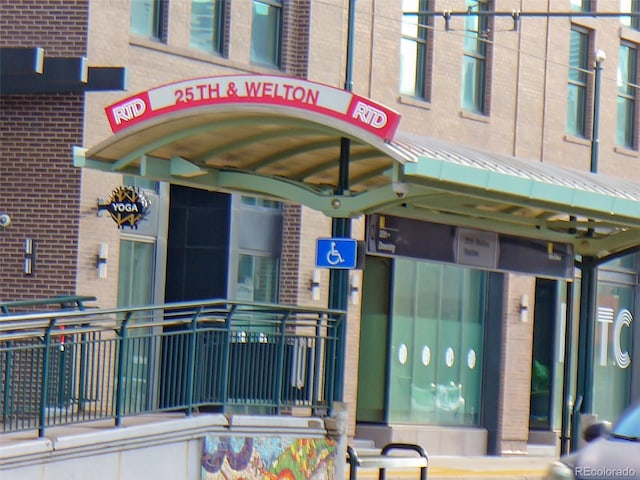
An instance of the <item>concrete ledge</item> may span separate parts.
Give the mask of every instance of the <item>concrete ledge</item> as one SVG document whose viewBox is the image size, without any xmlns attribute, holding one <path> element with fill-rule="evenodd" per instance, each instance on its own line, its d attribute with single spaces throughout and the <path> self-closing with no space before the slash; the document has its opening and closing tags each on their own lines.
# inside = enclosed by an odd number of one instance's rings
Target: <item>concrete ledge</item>
<svg viewBox="0 0 640 480">
<path fill-rule="evenodd" d="M 0 436 L 3 443 L 0 447 L 0 470 L 36 464 L 46 460 L 78 458 L 94 455 L 98 453 L 102 455 L 127 449 L 146 448 L 151 446 L 183 442 L 201 438 L 208 433 L 219 432 L 228 432 L 228 419 L 222 414 L 207 414 L 190 417 L 174 415 L 151 415 L 125 418 L 123 427 L 115 427 L 112 421 L 102 421 L 51 428 L 48 431 L 51 437 L 42 439 L 36 438 L 28 438 L 24 432 Z"/>
<path fill-rule="evenodd" d="M 125 426 L 102 431 L 93 431 L 77 434 L 59 436 L 53 439 L 53 446 L 54 450 L 80 449 L 89 445 L 94 446 L 109 444 L 141 443 L 148 444 L 150 439 L 154 438 L 173 439 L 191 437 L 195 432 L 209 431 L 216 428 L 220 429 L 229 426 L 226 417 L 221 414 L 216 414 L 165 420 L 158 419 L 151 423 L 143 423 Z M 140 421 L 145 418 L 135 417 Z"/>
<path fill-rule="evenodd" d="M 24 442 L 14 443 L 9 445 L 1 444 L 0 447 L 0 459 L 3 460 L 16 457 L 21 457 L 42 454 L 49 454 L 53 449 L 53 443 L 49 438 L 35 439 L 25 440 Z M 0 463 L 4 464 L 4 461 Z"/>
<path fill-rule="evenodd" d="M 388 443 L 397 442 L 416 444 L 422 446 L 429 455 L 451 455 L 472 456 L 487 455 L 487 430 L 482 428 L 460 427 L 448 427 L 395 424 L 389 425 L 377 425 L 357 424 L 356 429 L 356 438 L 361 439 L 366 439 L 375 441 L 376 447 L 381 448 Z"/>
<path fill-rule="evenodd" d="M 228 418 L 229 430 L 235 432 L 244 432 L 249 431 L 257 433 L 262 432 L 278 433 L 280 431 L 292 432 L 299 430 L 310 434 L 310 430 L 316 430 L 319 435 L 325 435 L 324 420 L 320 418 L 313 417 L 309 418 L 301 417 L 279 416 L 260 416 L 238 415 L 230 415 Z"/>
</svg>

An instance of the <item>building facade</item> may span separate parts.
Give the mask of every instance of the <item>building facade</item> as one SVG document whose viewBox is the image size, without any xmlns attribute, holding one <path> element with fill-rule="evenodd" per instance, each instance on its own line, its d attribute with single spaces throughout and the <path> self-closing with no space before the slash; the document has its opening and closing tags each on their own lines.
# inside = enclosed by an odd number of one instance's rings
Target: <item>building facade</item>
<svg viewBox="0 0 640 480">
<path fill-rule="evenodd" d="M 104 108 L 132 94 L 191 78 L 247 74 L 287 76 L 351 90 L 398 111 L 403 132 L 551 167 L 594 171 L 594 145 L 598 147 L 597 174 L 640 183 L 638 75 L 640 43 L 639 17 L 620 14 L 640 12 L 639 1 L 565 1 L 449 0 L 360 1 L 349 18 L 349 1 L 118 0 L 36 1 L 19 0 L 0 7 L 1 47 L 43 48 L 45 58 L 86 57 L 89 66 L 126 68 L 126 87 L 76 88 L 57 86 L 3 87 L 1 102 L 3 157 L 0 166 L 0 211 L 9 215 L 12 224 L 0 230 L 0 300 L 13 300 L 73 293 L 96 296 L 101 307 L 212 298 L 322 306 L 328 303 L 329 271 L 315 271 L 315 239 L 331 236 L 332 220 L 312 209 L 278 198 L 265 198 L 246 192 L 213 192 L 132 175 L 75 168 L 72 164 L 72 147 L 91 148 L 113 136 Z M 363 268 L 350 273 L 349 321 L 346 334 L 344 398 L 349 407 L 349 435 L 384 443 L 391 440 L 421 443 L 432 453 L 523 453 L 535 442 L 556 445 L 561 427 L 564 363 L 578 354 L 579 328 L 577 320 L 568 323 L 567 311 L 579 311 L 580 273 L 560 274 L 490 267 L 448 260 L 435 251 L 447 237 L 441 224 L 422 221 L 411 227 L 410 243 L 426 245 L 418 254 L 404 254 L 368 247 Z M 640 262 L 633 250 L 599 266 L 593 333 L 592 412 L 611 419 L 640 395 L 640 376 L 632 359 L 640 354 L 637 293 Z M 149 217 L 135 229 L 117 227 L 100 207 L 119 185 L 136 186 L 151 202 Z M 399 217 L 372 213 L 352 219 L 352 237 L 368 243 Z M 492 250 L 496 242 L 473 231 L 468 237 Z M 27 239 L 36 247 L 30 272 L 25 266 Z M 594 66 L 598 49 L 607 53 L 600 73 Z M 97 272 L 98 254 L 106 259 L 106 271 Z M 348 55 L 349 34 L 353 35 L 352 55 Z"/>
</svg>

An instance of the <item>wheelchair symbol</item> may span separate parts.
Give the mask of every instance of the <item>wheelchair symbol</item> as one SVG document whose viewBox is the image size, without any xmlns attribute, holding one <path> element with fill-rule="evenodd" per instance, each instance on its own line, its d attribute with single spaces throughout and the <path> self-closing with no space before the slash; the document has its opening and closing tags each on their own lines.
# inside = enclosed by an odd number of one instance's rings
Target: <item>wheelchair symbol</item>
<svg viewBox="0 0 640 480">
<path fill-rule="evenodd" d="M 331 249 L 327 253 L 327 260 L 328 264 L 334 266 L 345 262 L 340 252 L 336 248 L 336 242 L 331 241 Z"/>
</svg>

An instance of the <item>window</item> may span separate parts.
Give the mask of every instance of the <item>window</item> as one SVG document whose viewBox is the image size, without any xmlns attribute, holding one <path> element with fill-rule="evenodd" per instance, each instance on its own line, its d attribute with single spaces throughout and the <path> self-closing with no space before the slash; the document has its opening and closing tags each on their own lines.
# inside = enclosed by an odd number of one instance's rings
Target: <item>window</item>
<svg viewBox="0 0 640 480">
<path fill-rule="evenodd" d="M 575 26 L 571 29 L 570 44 L 569 75 L 568 84 L 567 132 L 567 133 L 581 137 L 586 137 L 586 124 L 585 120 L 586 116 L 587 88 L 589 49 L 589 35 L 587 31 Z"/>
<path fill-rule="evenodd" d="M 275 210 L 282 210 L 282 203 L 278 201 L 257 197 L 241 195 L 241 203 L 244 205 L 250 206 L 270 209 Z"/>
<path fill-rule="evenodd" d="M 154 243 L 121 239 L 120 244 L 118 279 L 118 306 L 136 306 L 149 305 L 153 303 L 153 294 L 155 270 L 154 265 L 155 247 Z M 150 328 L 143 327 L 131 329 L 124 353 L 124 376 L 123 380 L 124 394 L 124 408 L 127 413 L 140 412 L 145 408 L 148 397 L 148 381 L 150 374 L 150 367 L 153 363 L 153 342 L 149 336 Z M 134 313 L 133 322 L 137 320 L 145 322 L 150 318 L 136 318 Z"/>
<path fill-rule="evenodd" d="M 591 0 L 571 0 L 570 3 L 571 9 L 572 11 L 589 12 L 591 11 Z"/>
<path fill-rule="evenodd" d="M 222 53 L 224 34 L 224 18 L 225 0 L 192 0 L 191 9 L 190 46 L 199 49 L 210 52 Z"/>
<path fill-rule="evenodd" d="M 240 254 L 238 261 L 238 269 L 236 285 L 236 300 L 251 302 L 276 303 L 278 295 L 278 279 L 279 269 L 278 258 L 274 257 L 259 256 L 244 254 Z"/>
<path fill-rule="evenodd" d="M 389 422 L 408 422 L 416 424 L 457 425 L 478 425 L 480 421 L 484 356 L 485 300 L 487 293 L 486 272 L 449 265 L 396 258 L 395 265 L 390 332 L 391 352 L 389 382 Z"/>
<path fill-rule="evenodd" d="M 417 13 L 428 10 L 428 0 L 403 0 L 403 16 L 400 65 L 400 93 L 423 99 L 427 98 L 425 90 L 425 80 L 427 60 L 427 49 L 428 35 L 427 24 L 428 20 L 426 15 Z"/>
<path fill-rule="evenodd" d="M 118 278 L 118 306 L 131 306 L 148 305 L 153 303 L 154 267 L 155 243 L 126 240 L 122 239 L 120 243 L 120 252 Z"/>
<path fill-rule="evenodd" d="M 617 109 L 617 119 L 616 142 L 618 145 L 626 148 L 633 149 L 637 147 L 636 128 L 636 114 L 637 108 L 636 101 L 638 87 L 639 89 L 637 74 L 637 60 L 638 56 L 637 47 L 631 44 L 622 44 L 620 47 L 620 57 L 617 76 L 618 82 Z"/>
<path fill-rule="evenodd" d="M 640 13 L 640 0 L 621 0 L 621 12 L 632 13 Z M 632 17 L 621 17 L 621 23 L 624 25 L 637 30 L 640 30 L 640 16 L 634 16 Z"/>
<path fill-rule="evenodd" d="M 486 79 L 487 50 L 488 24 L 488 16 L 469 15 L 466 20 L 466 29 L 464 43 L 463 75 L 462 82 L 462 105 L 465 110 L 483 114 L 487 112 L 485 102 L 487 84 Z M 488 2 L 484 0 L 466 0 L 469 11 L 483 12 L 488 11 Z"/>
<path fill-rule="evenodd" d="M 275 0 L 269 0 L 259 1 L 253 0 L 253 7 L 252 29 L 251 40 L 251 61 L 255 63 L 269 66 L 280 67 L 281 39 L 283 5 L 281 1 Z"/>
<path fill-rule="evenodd" d="M 135 34 L 161 40 L 163 35 L 163 0 L 132 0 L 131 5 L 130 31 Z"/>
</svg>

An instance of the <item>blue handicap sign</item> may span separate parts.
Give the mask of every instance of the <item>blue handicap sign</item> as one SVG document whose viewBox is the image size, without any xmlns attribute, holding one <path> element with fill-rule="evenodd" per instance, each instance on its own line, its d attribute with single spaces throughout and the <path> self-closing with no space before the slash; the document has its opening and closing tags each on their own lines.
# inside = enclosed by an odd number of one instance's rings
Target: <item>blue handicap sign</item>
<svg viewBox="0 0 640 480">
<path fill-rule="evenodd" d="M 317 239 L 316 256 L 316 267 L 321 268 L 344 269 L 355 269 L 357 262 L 357 241 L 354 239 L 337 237 L 339 238 L 321 238 Z"/>
</svg>

